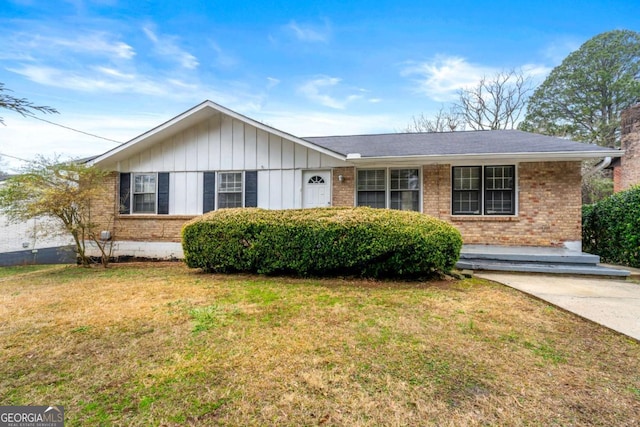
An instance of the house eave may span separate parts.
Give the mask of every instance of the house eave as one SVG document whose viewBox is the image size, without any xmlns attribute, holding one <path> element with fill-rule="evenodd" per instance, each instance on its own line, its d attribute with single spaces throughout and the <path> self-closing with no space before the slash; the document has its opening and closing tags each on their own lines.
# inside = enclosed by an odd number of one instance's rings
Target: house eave
<svg viewBox="0 0 640 427">
<path fill-rule="evenodd" d="M 391 156 L 361 157 L 356 157 L 352 155 L 347 155 L 347 161 L 355 165 L 386 164 L 384 165 L 397 164 L 441 164 L 494 161 L 525 162 L 575 161 L 581 161 L 591 159 L 610 157 L 620 157 L 624 155 L 624 150 L 614 150 L 583 151 L 579 152 L 561 152 L 543 153 L 535 152 L 513 153 L 471 153 L 465 154 L 431 155 Z"/>
</svg>

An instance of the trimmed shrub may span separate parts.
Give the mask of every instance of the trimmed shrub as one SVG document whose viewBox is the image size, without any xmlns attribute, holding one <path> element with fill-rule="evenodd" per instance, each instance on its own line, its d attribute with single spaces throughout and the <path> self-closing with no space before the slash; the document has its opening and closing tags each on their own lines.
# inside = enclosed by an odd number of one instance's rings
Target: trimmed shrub
<svg viewBox="0 0 640 427">
<path fill-rule="evenodd" d="M 640 267 L 640 185 L 629 190 L 615 194 L 595 204 L 583 206 L 582 217 L 583 251 L 599 255 L 603 261 L 626 265 L 633 267 Z"/>
<path fill-rule="evenodd" d="M 186 263 L 190 267 L 212 272 L 251 272 L 263 274 L 289 274 L 303 276 L 322 276 L 351 275 L 377 278 L 388 277 L 419 277 L 449 271 L 457 262 L 462 244 L 460 233 L 452 226 L 440 220 L 415 212 L 365 208 L 329 208 L 286 210 L 266 210 L 254 208 L 226 209 L 208 213 L 185 224 L 182 231 L 182 242 Z"/>
</svg>

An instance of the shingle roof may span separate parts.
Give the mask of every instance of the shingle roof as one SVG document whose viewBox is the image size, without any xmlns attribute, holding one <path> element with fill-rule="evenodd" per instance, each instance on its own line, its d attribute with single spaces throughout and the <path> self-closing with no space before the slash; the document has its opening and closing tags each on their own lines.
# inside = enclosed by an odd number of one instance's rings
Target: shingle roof
<svg viewBox="0 0 640 427">
<path fill-rule="evenodd" d="M 316 137 L 308 137 L 303 139 L 338 153 L 345 155 L 352 153 L 359 153 L 362 158 L 428 156 L 484 155 L 501 154 L 541 154 L 568 153 L 601 152 L 603 157 L 611 155 L 612 149 L 591 144 L 586 144 L 559 138 L 530 133 L 516 130 L 495 130 L 493 131 L 467 131 L 436 133 L 403 133 L 368 135 Z"/>
</svg>

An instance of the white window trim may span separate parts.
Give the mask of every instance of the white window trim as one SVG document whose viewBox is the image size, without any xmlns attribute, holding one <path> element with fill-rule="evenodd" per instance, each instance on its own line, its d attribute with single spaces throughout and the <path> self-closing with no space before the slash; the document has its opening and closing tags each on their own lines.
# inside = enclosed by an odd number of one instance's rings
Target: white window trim
<svg viewBox="0 0 640 427">
<path fill-rule="evenodd" d="M 241 207 L 244 208 L 245 206 L 245 186 L 246 182 L 245 177 L 245 171 L 238 171 L 229 170 L 225 171 L 216 171 L 215 196 L 215 210 L 223 209 L 227 208 L 220 208 L 219 204 L 220 200 L 220 190 L 219 192 L 221 181 L 222 183 L 221 176 L 223 174 L 229 174 L 233 173 L 235 174 L 239 173 L 241 176 L 241 186 L 242 188 L 240 193 L 241 195 Z M 228 194 L 237 194 L 237 192 L 225 192 Z"/>
<path fill-rule="evenodd" d="M 450 216 L 457 218 L 476 218 L 480 217 L 493 218 L 502 218 L 519 217 L 519 163 L 493 162 L 486 162 L 472 163 L 466 162 L 464 163 L 450 165 L 450 173 L 449 180 L 451 187 L 449 192 L 450 200 Z M 514 214 L 485 214 L 484 204 L 485 202 L 485 181 L 484 169 L 488 166 L 514 166 Z M 453 173 L 454 167 L 481 167 L 481 191 L 480 189 L 481 199 L 480 214 L 454 214 L 453 197 Z"/>
<path fill-rule="evenodd" d="M 403 166 L 401 167 L 376 167 L 356 168 L 355 172 L 354 199 L 354 206 L 358 207 L 358 171 L 363 170 L 385 170 L 385 209 L 391 209 L 391 170 L 397 170 L 418 169 L 418 210 L 412 212 L 423 212 L 423 170 L 422 166 Z M 395 191 L 409 191 L 407 190 L 392 190 Z"/>
<path fill-rule="evenodd" d="M 131 172 L 130 195 L 130 215 L 157 215 L 158 205 L 158 172 Z M 151 175 L 155 176 L 154 203 L 154 212 L 135 212 L 135 194 L 149 194 L 147 193 L 135 193 L 135 177 L 142 175 Z"/>
</svg>

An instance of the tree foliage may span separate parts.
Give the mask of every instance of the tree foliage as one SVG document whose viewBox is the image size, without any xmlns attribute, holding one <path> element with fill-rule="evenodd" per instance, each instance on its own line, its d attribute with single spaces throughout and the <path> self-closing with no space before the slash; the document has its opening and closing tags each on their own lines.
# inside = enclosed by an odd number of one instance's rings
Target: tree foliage
<svg viewBox="0 0 640 427">
<path fill-rule="evenodd" d="M 601 256 L 603 261 L 617 263 L 640 268 L 640 185 L 627 190 L 617 193 L 595 204 L 583 206 L 582 231 L 583 250 Z"/>
<path fill-rule="evenodd" d="M 92 204 L 97 203 L 102 199 L 108 197 L 108 191 L 103 184 L 107 172 L 77 162 L 60 162 L 56 159 L 48 159 L 41 157 L 20 174 L 7 179 L 0 189 L 0 207 L 12 222 L 21 222 L 29 219 L 45 217 L 53 218 L 60 227 L 55 230 L 40 230 L 44 233 L 70 233 L 74 240 L 79 260 L 83 265 L 89 265 L 91 261 L 87 251 L 87 241 L 93 241 L 101 252 L 103 265 L 107 265 L 111 253 L 112 241 L 106 242 L 101 240 L 100 232 L 104 227 L 104 217 L 98 222 L 96 217 L 92 215 Z"/>
<path fill-rule="evenodd" d="M 620 146 L 620 112 L 640 100 L 640 33 L 626 30 L 616 30 L 596 35 L 562 61 L 535 91 L 529 101 L 526 117 L 520 128 L 524 130 L 551 135 L 568 136 L 575 140 L 596 143 L 603 146 Z"/>
<path fill-rule="evenodd" d="M 27 99 L 15 97 L 5 92 L 11 92 L 11 90 L 6 88 L 4 84 L 0 82 L 0 108 L 11 110 L 25 116 L 31 115 L 34 110 L 43 113 L 58 113 L 58 111 L 52 107 L 35 105 Z M 0 116 L 0 124 L 4 124 L 4 120 Z"/>
</svg>

